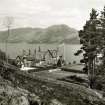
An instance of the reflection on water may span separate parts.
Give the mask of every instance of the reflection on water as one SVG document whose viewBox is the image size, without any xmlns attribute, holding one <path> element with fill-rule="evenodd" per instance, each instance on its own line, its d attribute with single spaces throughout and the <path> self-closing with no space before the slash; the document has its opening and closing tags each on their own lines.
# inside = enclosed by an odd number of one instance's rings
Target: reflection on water
<svg viewBox="0 0 105 105">
<path fill-rule="evenodd" d="M 28 51 L 30 48 L 31 52 L 34 52 L 35 48 L 37 51 L 39 47 L 39 45 L 42 51 L 46 51 L 47 49 L 51 49 L 49 50 L 54 49 L 59 49 L 59 54 L 64 56 L 64 58 L 68 64 L 69 62 L 73 63 L 73 61 L 76 61 L 78 64 L 79 62 L 82 57 L 82 55 L 78 56 L 74 56 L 74 53 L 82 46 L 80 45 L 63 44 L 60 45 L 56 44 L 30 44 L 24 43 L 12 44 L 8 43 L 8 55 L 12 58 L 14 58 L 18 55 L 22 54 L 23 49 L 24 50 Z M 0 43 L 0 50 L 1 48 L 4 52 L 5 50 L 5 44 L 4 43 Z"/>
</svg>

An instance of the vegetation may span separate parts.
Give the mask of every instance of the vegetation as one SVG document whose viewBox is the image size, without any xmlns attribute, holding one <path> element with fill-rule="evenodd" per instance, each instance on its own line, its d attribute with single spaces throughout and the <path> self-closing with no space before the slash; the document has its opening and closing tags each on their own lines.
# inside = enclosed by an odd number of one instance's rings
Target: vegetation
<svg viewBox="0 0 105 105">
<path fill-rule="evenodd" d="M 14 73 L 11 71 L 10 75 L 13 75 L 8 77 L 11 77 L 11 79 L 9 78 L 8 80 L 12 81 L 12 83 L 14 83 L 16 87 L 20 86 L 18 87 L 23 88 L 26 90 L 27 90 L 32 93 L 39 97 L 39 98 L 43 104 L 40 105 L 52 105 L 51 103 L 53 103 L 53 105 L 101 105 L 105 105 L 105 103 L 103 99 L 99 99 L 101 98 L 92 90 L 83 86 L 79 85 L 65 82 L 57 80 L 43 78 L 33 74 L 34 73 L 30 74 L 26 72 L 20 71 L 18 71 L 14 72 Z M 74 76 L 73 78 L 75 78 Z M 32 105 L 31 103 L 30 105 Z"/>
<path fill-rule="evenodd" d="M 88 75 L 90 82 L 90 86 L 91 88 L 95 88 L 98 86 L 96 86 L 101 81 L 103 77 L 102 75 L 104 75 L 105 73 L 101 73 L 104 72 L 105 72 L 105 71 L 102 70 L 105 70 L 105 6 L 103 10 L 100 14 L 102 15 L 100 17 L 99 15 L 95 9 L 92 9 L 91 13 L 90 14 L 90 18 L 86 23 L 83 28 L 83 30 L 80 30 L 79 33 L 80 40 L 80 44 L 82 44 L 82 45 L 81 49 L 76 52 L 75 55 L 80 55 L 78 54 L 83 53 L 83 58 L 80 62 L 85 64 L 85 66 L 83 70 L 88 73 Z M 101 60 L 99 59 L 98 58 L 98 54 L 101 54 L 102 55 L 102 59 Z M 102 61 L 101 64 L 96 64 L 97 60 L 98 59 L 98 61 Z M 99 89 L 101 87 L 100 85 Z"/>
<path fill-rule="evenodd" d="M 10 31 L 10 35 L 8 39 L 8 42 L 13 43 L 27 42 L 28 43 L 62 43 L 62 42 L 74 44 L 79 43 L 78 32 L 78 31 L 74 29 L 69 27 L 70 26 L 64 25 L 55 25 L 45 28 L 25 28 L 11 29 Z M 0 34 L 0 42 L 5 42 L 8 35 L 7 36 L 7 31 L 1 31 Z"/>
</svg>

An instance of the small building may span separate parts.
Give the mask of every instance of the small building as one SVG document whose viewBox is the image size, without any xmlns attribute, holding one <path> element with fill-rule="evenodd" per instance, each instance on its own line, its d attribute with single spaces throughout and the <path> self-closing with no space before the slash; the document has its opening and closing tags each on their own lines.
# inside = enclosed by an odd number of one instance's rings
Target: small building
<svg viewBox="0 0 105 105">
<path fill-rule="evenodd" d="M 34 61 L 34 58 L 33 57 L 25 56 L 17 56 L 16 59 L 17 66 L 20 67 L 24 66 L 25 67 L 31 67 Z"/>
</svg>

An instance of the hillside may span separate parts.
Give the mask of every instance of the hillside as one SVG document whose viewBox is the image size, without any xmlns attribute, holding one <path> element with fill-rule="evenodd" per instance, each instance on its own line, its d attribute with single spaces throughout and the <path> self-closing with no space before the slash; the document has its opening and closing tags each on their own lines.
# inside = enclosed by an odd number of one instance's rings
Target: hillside
<svg viewBox="0 0 105 105">
<path fill-rule="evenodd" d="M 18 71 L 10 70 L 6 70 L 6 73 L 8 72 L 8 78 L 4 79 L 3 77 L 0 76 L 0 105 L 105 105 L 105 101 L 103 97 L 99 97 L 98 93 L 95 93 L 97 92 L 93 90 L 85 87 L 84 86 L 71 83 L 63 82 L 57 80 L 53 80 L 49 78 L 47 79 L 45 79 L 36 75 L 33 72 L 33 75 L 27 72 L 16 70 Z M 3 74 L 4 77 L 6 76 Z M 1 74 L 1 70 L 0 72 Z"/>
<path fill-rule="evenodd" d="M 63 24 L 61 25 L 55 25 L 45 28 L 23 28 L 11 29 L 10 31 L 10 35 L 8 39 L 8 42 L 13 43 L 23 42 L 32 43 L 64 43 L 62 42 L 73 44 L 77 44 L 79 43 L 78 32 L 78 31 L 74 29 L 69 27 L 69 26 Z M 7 38 L 7 31 L 1 31 L 0 34 L 0 42 L 5 42 L 5 41 Z"/>
</svg>

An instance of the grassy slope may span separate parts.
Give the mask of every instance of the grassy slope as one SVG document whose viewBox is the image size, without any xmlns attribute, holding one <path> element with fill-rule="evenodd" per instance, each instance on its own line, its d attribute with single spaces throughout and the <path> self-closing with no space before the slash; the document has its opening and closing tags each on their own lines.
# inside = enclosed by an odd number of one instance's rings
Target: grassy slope
<svg viewBox="0 0 105 105">
<path fill-rule="evenodd" d="M 11 78 L 16 78 L 14 82 L 16 85 L 16 81 L 18 81 L 18 86 L 27 90 L 31 92 L 37 94 L 35 95 L 39 96 L 42 101 L 46 103 L 46 105 L 50 105 L 49 103 L 53 101 L 51 100 L 56 100 L 61 103 L 63 104 L 57 104 L 60 105 L 105 105 L 105 102 L 97 96 L 95 92 L 92 90 L 83 86 L 71 83 L 66 83 L 61 81 L 55 80 L 48 78 L 50 79 L 45 79 L 36 75 L 29 74 L 25 72 L 16 71 L 14 75 L 12 74 Z M 54 105 L 56 105 L 55 103 Z"/>
</svg>

